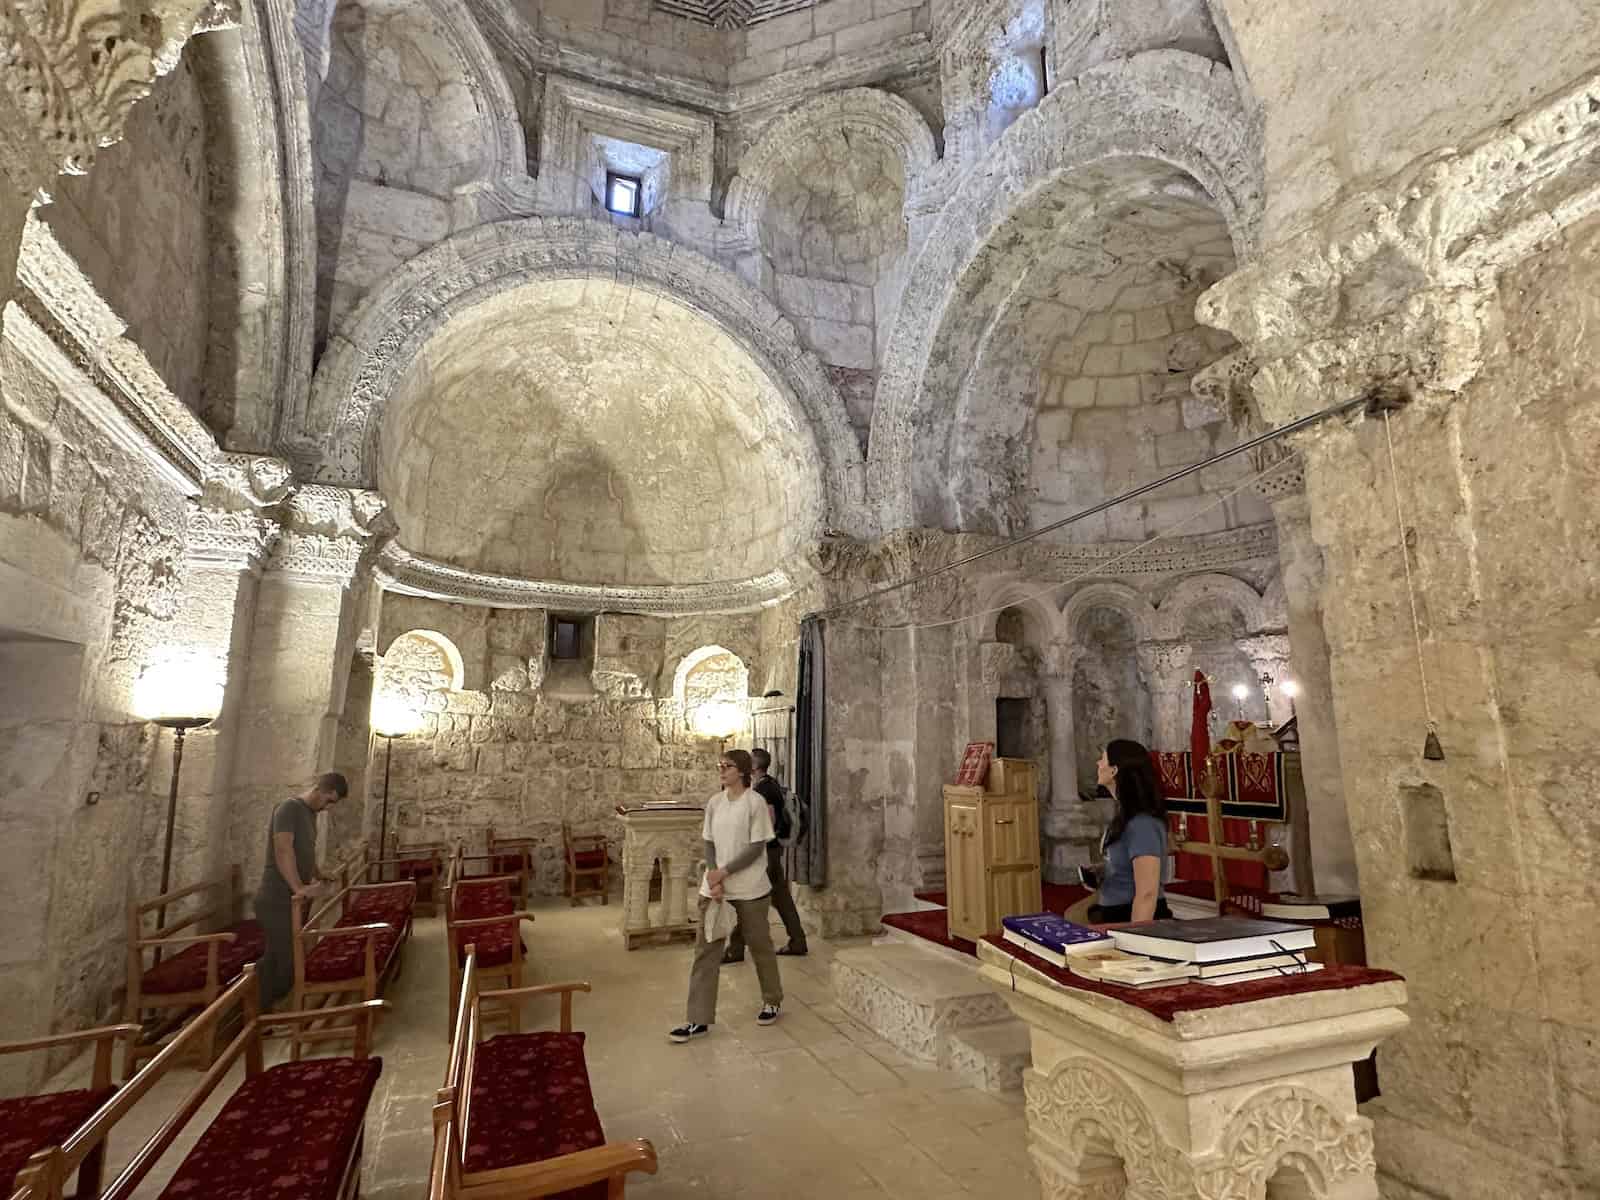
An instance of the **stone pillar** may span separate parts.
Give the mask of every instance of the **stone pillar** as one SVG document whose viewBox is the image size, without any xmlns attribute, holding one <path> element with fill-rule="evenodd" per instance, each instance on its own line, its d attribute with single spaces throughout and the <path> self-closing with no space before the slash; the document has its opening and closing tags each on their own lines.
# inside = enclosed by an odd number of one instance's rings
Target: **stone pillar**
<svg viewBox="0 0 1600 1200">
<path fill-rule="evenodd" d="M 1141 672 L 1150 700 L 1151 731 L 1151 749 L 1180 750 L 1188 748 L 1192 715 L 1192 694 L 1185 685 L 1189 682 L 1194 649 L 1187 641 L 1141 642 L 1137 649 Z M 1219 697 L 1212 696 L 1213 706 L 1220 704 Z"/>
<path fill-rule="evenodd" d="M 265 853 L 267 821 L 273 804 L 300 791 L 314 774 L 332 768 L 338 725 L 358 627 L 357 589 L 353 587 L 374 543 L 393 528 L 376 494 L 312 485 L 298 489 L 276 512 L 284 526 L 260 578 L 238 713 L 239 728 L 249 733 L 241 739 L 234 759 L 230 855 L 245 866 L 246 879 L 261 870 Z"/>
<path fill-rule="evenodd" d="M 1076 663 L 1076 648 L 1064 643 L 1057 643 L 1045 648 L 1040 682 L 1044 692 L 1050 729 L 1050 754 L 1053 783 L 1049 806 L 1041 813 L 1041 833 L 1044 840 L 1042 870 L 1044 880 L 1054 883 L 1077 883 L 1077 867 L 1091 863 L 1099 838 L 1110 816 L 1108 802 L 1085 803 L 1078 797 L 1079 788 L 1088 785 L 1078 776 L 1073 708 L 1073 673 Z"/>
<path fill-rule="evenodd" d="M 1278 530 L 1279 551 L 1287 606 L 1290 646 L 1289 676 L 1299 687 L 1292 706 L 1296 717 L 1306 798 L 1305 834 L 1309 842 L 1309 878 L 1298 885 L 1328 894 L 1352 893 L 1358 890 L 1355 850 L 1346 805 L 1334 708 L 1330 653 L 1323 625 L 1322 599 L 1325 585 L 1322 552 L 1311 537 L 1310 508 L 1303 489 L 1274 499 L 1272 507 Z"/>
<path fill-rule="evenodd" d="M 1600 342 L 1594 335 L 1600 280 L 1600 77 L 1592 77 L 1521 115 L 1419 160 L 1262 253 L 1200 298 L 1198 318 L 1234 333 L 1244 348 L 1218 367 L 1243 379 L 1265 425 L 1277 426 L 1351 398 L 1404 406 L 1385 423 L 1376 411 L 1328 422 L 1296 438 L 1304 460 L 1311 538 L 1322 551 L 1328 585 L 1320 589 L 1341 764 L 1352 773 L 1347 806 L 1359 872 L 1369 959 L 1407 975 L 1413 1024 L 1379 1054 L 1383 1096 L 1370 1106 L 1386 1195 L 1449 1194 L 1455 1200 L 1590 1194 L 1600 1176 L 1600 1140 L 1591 1136 L 1600 1020 L 1592 989 L 1600 843 L 1593 818 L 1593 746 L 1600 743 L 1600 647 L 1593 634 L 1600 596 L 1592 568 L 1597 534 L 1589 482 L 1600 470 Z M 1426 759 L 1422 659 L 1444 758 Z M 1405 576 L 1410 568 L 1420 649 Z"/>
</svg>

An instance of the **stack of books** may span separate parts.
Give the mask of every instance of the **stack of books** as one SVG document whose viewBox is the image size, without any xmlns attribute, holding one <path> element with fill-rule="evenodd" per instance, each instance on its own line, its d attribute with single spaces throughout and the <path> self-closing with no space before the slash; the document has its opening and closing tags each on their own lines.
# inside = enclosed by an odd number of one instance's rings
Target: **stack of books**
<svg viewBox="0 0 1600 1200">
<path fill-rule="evenodd" d="M 1032 915 L 1003 917 L 1002 923 L 1004 939 L 1057 966 L 1066 967 L 1068 959 L 1088 952 L 1110 948 L 1111 940 L 1107 933 L 1067 921 L 1059 915 L 1047 912 Z"/>
<path fill-rule="evenodd" d="M 1320 964 L 1306 961 L 1303 952 L 1315 946 L 1315 932 L 1306 926 L 1247 918 L 1220 917 L 1196 920 L 1162 920 L 1109 931 L 1116 950 L 1162 965 L 1151 973 L 1164 969 L 1170 979 L 1190 979 L 1199 983 L 1218 986 L 1281 975 L 1305 974 L 1322 969 Z"/>
</svg>

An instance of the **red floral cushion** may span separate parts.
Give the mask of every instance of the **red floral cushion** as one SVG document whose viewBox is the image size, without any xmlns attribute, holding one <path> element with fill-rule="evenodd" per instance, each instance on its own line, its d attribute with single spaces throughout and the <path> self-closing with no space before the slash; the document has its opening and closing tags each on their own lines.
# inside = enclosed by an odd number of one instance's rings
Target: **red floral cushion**
<svg viewBox="0 0 1600 1200">
<path fill-rule="evenodd" d="M 606 865 L 606 852 L 601 850 L 575 852 L 574 857 L 575 868 L 579 870 L 597 870 Z"/>
<path fill-rule="evenodd" d="M 331 935 L 321 938 L 305 960 L 305 977 L 307 982 L 328 983 L 357 978 L 363 975 L 365 968 L 365 935 Z M 387 932 L 374 935 L 376 969 L 380 975 L 384 972 L 398 945 L 398 932 L 391 927 Z"/>
<path fill-rule="evenodd" d="M 151 995 L 176 994 L 202 989 L 206 981 L 208 945 L 196 944 L 188 947 L 145 972 L 141 978 L 141 992 Z M 225 986 L 237 978 L 246 964 L 260 959 L 264 953 L 265 934 L 258 922 L 250 919 L 228 930 L 236 935 L 233 943 L 221 943 L 218 948 L 218 976 L 220 984 Z"/>
<path fill-rule="evenodd" d="M 584 1056 L 584 1033 L 500 1034 L 477 1047 L 472 1086 L 472 1100 L 464 1164 L 470 1173 L 543 1160 L 605 1144 L 605 1136 L 593 1102 Z M 607 1185 L 603 1182 L 558 1194 L 571 1200 L 604 1200 Z"/>
<path fill-rule="evenodd" d="M 415 890 L 411 882 L 379 886 L 365 887 L 351 891 L 346 898 L 343 913 L 336 924 L 343 926 L 381 921 L 402 928 L 410 918 Z"/>
<path fill-rule="evenodd" d="M 437 865 L 433 857 L 400 861 L 398 865 L 398 874 L 403 879 L 419 879 L 425 877 L 431 877 L 437 873 Z"/>
<path fill-rule="evenodd" d="M 382 1067 L 381 1059 L 328 1058 L 281 1064 L 244 1081 L 199 1139 L 161 1194 L 163 1200 L 336 1200 L 344 1168 L 363 1129 L 367 1106 Z"/>
<path fill-rule="evenodd" d="M 477 965 L 481 967 L 505 965 L 511 962 L 513 957 L 513 936 L 521 921 L 509 921 L 504 924 L 460 930 L 456 934 L 458 962 L 464 966 L 467 945 L 475 945 Z M 526 957 L 526 944 L 522 943 L 522 954 Z"/>
<path fill-rule="evenodd" d="M 506 914 L 514 911 L 513 901 L 508 882 L 503 879 L 490 880 L 464 880 L 456 884 L 451 902 L 457 919 L 469 919 Z"/>
<path fill-rule="evenodd" d="M 493 873 L 499 875 L 516 874 L 526 869 L 526 860 L 521 852 L 497 855 L 493 858 L 491 864 Z"/>
<path fill-rule="evenodd" d="M 34 1153 L 49 1146 L 58 1145 L 83 1123 L 113 1094 L 115 1088 L 78 1090 L 33 1096 L 0 1099 L 0 1195 L 9 1195 L 16 1175 Z"/>
</svg>

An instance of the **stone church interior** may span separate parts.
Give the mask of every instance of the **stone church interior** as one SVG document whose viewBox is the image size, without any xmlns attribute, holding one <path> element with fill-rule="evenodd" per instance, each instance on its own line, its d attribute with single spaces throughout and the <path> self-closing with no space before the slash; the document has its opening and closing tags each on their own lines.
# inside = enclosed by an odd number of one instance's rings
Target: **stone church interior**
<svg viewBox="0 0 1600 1200">
<path fill-rule="evenodd" d="M 1576 1200 L 1600 1196 L 1600 768 L 1600 114 L 1600 6 L 1241 0 L 2 0 L 0 30 L 0 1200 L 520 1200 L 525 1197 L 1043 1197 L 1047 1200 Z M 723 914 L 709 801 L 759 746 L 785 790 L 769 855 L 804 929 L 754 928 L 751 966 L 708 960 L 721 1018 L 669 1041 Z M 1150 776 L 1163 921 L 1103 920 L 1132 778 Z M 299 898 L 279 814 L 297 796 L 316 839 Z M 1034 914 L 1065 915 L 1083 944 L 1026 934 Z M 1101 756 L 1125 740 L 1139 752 L 1110 782 Z"/>
</svg>

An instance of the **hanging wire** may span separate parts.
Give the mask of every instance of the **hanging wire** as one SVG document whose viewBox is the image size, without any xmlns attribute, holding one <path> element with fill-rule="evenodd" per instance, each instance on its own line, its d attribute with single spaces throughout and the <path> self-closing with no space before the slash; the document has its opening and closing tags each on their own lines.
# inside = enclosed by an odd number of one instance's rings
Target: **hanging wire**
<svg viewBox="0 0 1600 1200">
<path fill-rule="evenodd" d="M 1427 731 L 1423 757 L 1432 761 L 1443 761 L 1444 755 L 1437 734 L 1437 726 L 1432 714 L 1430 693 L 1425 668 L 1418 610 L 1409 557 L 1409 549 L 1399 487 L 1388 409 L 1384 409 L 1382 414 L 1396 515 L 1399 547 L 1401 551 L 1415 647 Z"/>
<path fill-rule="evenodd" d="M 940 628 L 1000 612 L 1019 604 L 1046 597 L 1052 593 L 1086 579 L 1104 576 L 1118 564 L 1137 555 L 1157 543 L 1170 538 L 1184 528 L 1226 504 L 1233 497 L 1256 485 L 1273 474 L 1294 464 L 1294 458 L 1281 459 L 1249 477 L 1230 490 L 1222 494 L 1212 503 L 1167 526 L 1149 538 L 1093 567 L 1022 597 L 1013 597 L 995 607 L 929 622 L 916 622 L 894 625 L 876 625 L 847 620 L 847 624 L 854 628 L 884 632 Z"/>
</svg>

